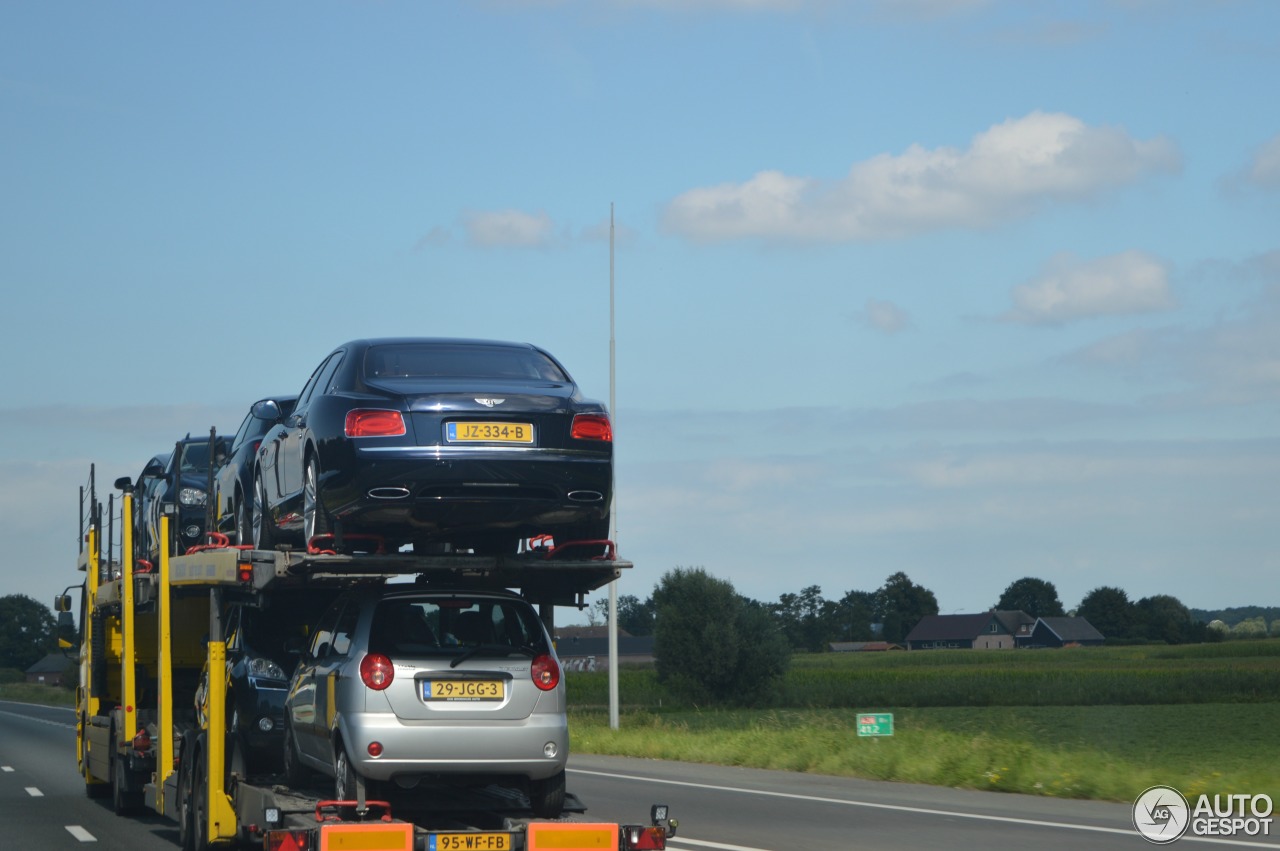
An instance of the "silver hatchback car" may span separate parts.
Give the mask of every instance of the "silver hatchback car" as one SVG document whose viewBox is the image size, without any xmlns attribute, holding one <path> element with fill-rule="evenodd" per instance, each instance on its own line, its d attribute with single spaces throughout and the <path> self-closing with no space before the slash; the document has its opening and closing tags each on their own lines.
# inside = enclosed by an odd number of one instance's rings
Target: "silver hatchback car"
<svg viewBox="0 0 1280 851">
<path fill-rule="evenodd" d="M 433 590 L 412 585 L 380 584 L 355 589 L 341 596 L 321 617 L 293 675 L 286 703 L 285 770 L 291 784 L 305 782 L 309 769 L 334 777 L 336 798 L 353 800 L 358 777 L 366 785 L 366 797 L 421 787 L 499 784 L 524 789 L 535 816 L 552 819 L 561 815 L 565 797 L 565 770 L 569 747 L 565 691 L 560 665 L 543 623 L 529 601 L 506 591 Z"/>
</svg>

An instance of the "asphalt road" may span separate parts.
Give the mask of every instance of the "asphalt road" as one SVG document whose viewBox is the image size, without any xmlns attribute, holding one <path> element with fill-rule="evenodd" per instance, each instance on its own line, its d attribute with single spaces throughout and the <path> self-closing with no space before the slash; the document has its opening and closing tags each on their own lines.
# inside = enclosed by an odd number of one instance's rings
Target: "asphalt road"
<svg viewBox="0 0 1280 851">
<path fill-rule="evenodd" d="M 953 849 L 1030 848 L 1039 851 L 1152 848 L 1133 830 L 1130 805 L 1074 801 L 682 763 L 577 755 L 570 762 L 569 787 L 589 808 L 582 820 L 633 823 L 646 821 L 651 803 L 667 803 L 681 827 L 669 847 L 678 851 L 756 851 L 879 849 L 898 851 Z M 106 801 L 88 799 L 75 766 L 73 717 L 69 710 L 0 701 L 0 851 L 65 851 L 95 843 L 100 847 L 172 851 L 178 846 L 176 824 L 159 816 L 116 818 Z M 1195 848 L 1280 848 L 1280 836 L 1254 840 L 1208 841 L 1186 836 L 1174 844 Z"/>
</svg>

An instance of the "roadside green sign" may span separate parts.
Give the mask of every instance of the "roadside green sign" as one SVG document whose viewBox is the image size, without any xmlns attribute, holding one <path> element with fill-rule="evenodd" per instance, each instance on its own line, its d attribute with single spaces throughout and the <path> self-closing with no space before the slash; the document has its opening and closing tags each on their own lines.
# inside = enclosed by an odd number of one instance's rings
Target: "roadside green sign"
<svg viewBox="0 0 1280 851">
<path fill-rule="evenodd" d="M 893 715 L 889 713 L 857 713 L 857 731 L 859 737 L 893 736 Z"/>
</svg>

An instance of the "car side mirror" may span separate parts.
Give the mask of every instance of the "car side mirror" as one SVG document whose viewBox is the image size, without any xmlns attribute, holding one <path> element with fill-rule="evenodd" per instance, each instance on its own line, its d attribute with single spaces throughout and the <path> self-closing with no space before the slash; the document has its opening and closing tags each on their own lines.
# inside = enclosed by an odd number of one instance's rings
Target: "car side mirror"
<svg viewBox="0 0 1280 851">
<path fill-rule="evenodd" d="M 257 419 L 273 423 L 281 420 L 283 416 L 279 406 L 274 400 L 264 400 L 255 403 L 251 410 L 252 415 Z"/>
</svg>

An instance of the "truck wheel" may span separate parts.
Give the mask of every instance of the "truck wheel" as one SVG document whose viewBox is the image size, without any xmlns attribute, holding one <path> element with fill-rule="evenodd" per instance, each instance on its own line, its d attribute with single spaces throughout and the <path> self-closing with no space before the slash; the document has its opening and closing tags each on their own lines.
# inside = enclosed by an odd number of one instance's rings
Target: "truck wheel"
<svg viewBox="0 0 1280 851">
<path fill-rule="evenodd" d="M 536 817 L 550 819 L 559 818 L 562 814 L 565 801 L 565 772 L 562 770 L 555 775 L 544 780 L 536 780 L 530 781 L 529 796 L 531 808 Z"/>
<path fill-rule="evenodd" d="M 130 789 L 128 771 L 125 760 L 117 756 L 112 761 L 112 781 L 111 785 L 113 810 L 118 815 L 129 815 L 137 811 L 141 806 L 141 790 Z"/>
<path fill-rule="evenodd" d="M 275 534 L 266 497 L 265 484 L 259 471 L 255 476 L 253 505 L 251 518 L 252 528 L 252 542 L 256 550 L 270 550 L 275 548 Z"/>
<path fill-rule="evenodd" d="M 193 790 L 191 757 L 187 755 L 180 763 L 177 798 L 179 834 L 179 844 L 183 851 L 195 851 L 195 835 L 192 794 Z"/>
<path fill-rule="evenodd" d="M 206 757 L 202 748 L 193 766 L 191 819 L 193 836 L 191 851 L 209 851 L 210 847 L 208 832 L 208 791 Z"/>
</svg>

